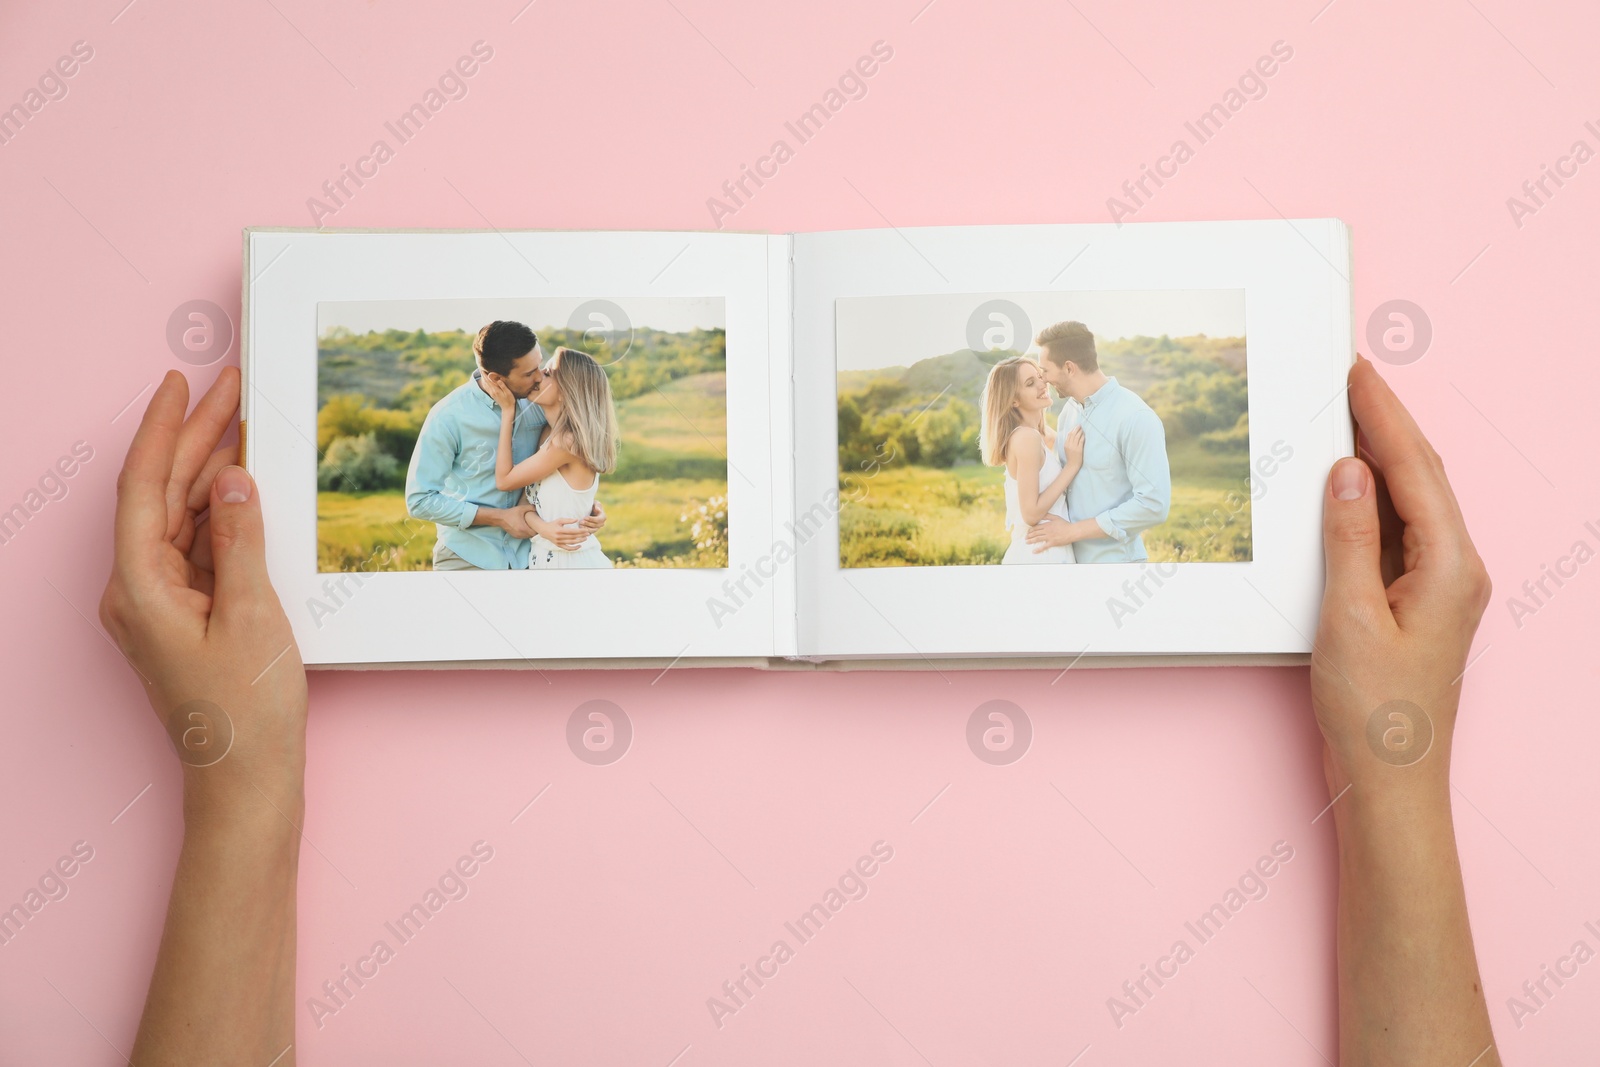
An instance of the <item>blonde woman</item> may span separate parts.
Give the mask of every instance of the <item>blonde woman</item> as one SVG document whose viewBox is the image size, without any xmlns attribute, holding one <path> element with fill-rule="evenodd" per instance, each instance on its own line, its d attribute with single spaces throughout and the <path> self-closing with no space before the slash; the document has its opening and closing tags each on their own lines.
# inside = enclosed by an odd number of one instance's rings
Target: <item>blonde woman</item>
<svg viewBox="0 0 1600 1067">
<path fill-rule="evenodd" d="M 1022 357 L 1007 357 L 994 365 L 985 384 L 982 403 L 983 421 L 978 444 L 984 464 L 1005 467 L 1006 526 L 1012 537 L 1001 563 L 1008 564 L 1075 563 L 1072 544 L 1053 546 L 1037 551 L 1025 541 L 1029 529 L 1050 513 L 1067 520 L 1066 490 L 1083 465 L 1084 431 L 1073 416 L 1076 411 L 1070 399 L 1062 414 L 1064 423 L 1070 418 L 1073 424 L 1065 433 L 1065 464 L 1056 456 L 1055 436 L 1045 417 L 1051 403 L 1050 388 L 1036 362 Z"/>
<path fill-rule="evenodd" d="M 594 505 L 600 474 L 614 470 L 618 444 L 618 426 L 609 381 L 603 369 L 587 353 L 562 346 L 542 368 L 538 384 L 529 399 L 543 410 L 546 420 L 537 452 L 520 463 L 512 463 L 512 441 L 518 401 L 504 384 L 486 379 L 486 387 L 500 407 L 502 415 L 495 470 L 496 488 L 503 490 L 528 489 L 528 497 L 541 519 L 551 523 L 562 517 L 589 515 Z M 613 566 L 593 535 L 569 549 L 540 536 L 533 537 L 530 547 L 528 569 L 609 568 Z"/>
</svg>

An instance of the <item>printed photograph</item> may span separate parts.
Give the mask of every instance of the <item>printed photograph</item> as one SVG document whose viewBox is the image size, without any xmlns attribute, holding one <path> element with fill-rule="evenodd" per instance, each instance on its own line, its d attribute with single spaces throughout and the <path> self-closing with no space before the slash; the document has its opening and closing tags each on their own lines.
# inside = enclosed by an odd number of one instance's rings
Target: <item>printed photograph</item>
<svg viewBox="0 0 1600 1067">
<path fill-rule="evenodd" d="M 725 307 L 722 298 L 531 298 L 323 303 L 318 306 L 317 549 L 319 572 L 350 572 L 652 568 L 724 568 L 728 566 Z"/>
<path fill-rule="evenodd" d="M 839 299 L 836 308 L 840 566 L 846 568 L 1035 564 L 1240 562 L 1252 559 L 1251 484 L 1244 290 L 1173 290 L 893 296 Z"/>
</svg>

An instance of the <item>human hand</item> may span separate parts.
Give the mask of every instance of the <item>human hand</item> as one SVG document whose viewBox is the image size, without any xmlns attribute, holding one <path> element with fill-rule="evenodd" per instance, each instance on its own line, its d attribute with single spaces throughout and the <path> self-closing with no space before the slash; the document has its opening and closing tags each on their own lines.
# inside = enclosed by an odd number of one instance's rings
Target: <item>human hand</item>
<svg viewBox="0 0 1600 1067">
<path fill-rule="evenodd" d="M 538 521 L 537 513 L 532 504 L 522 503 L 509 508 L 496 510 L 494 524 L 502 528 L 512 537 L 520 539 L 530 539 L 538 532 L 535 525 Z"/>
<path fill-rule="evenodd" d="M 1066 457 L 1066 466 L 1080 469 L 1083 464 L 1086 435 L 1082 425 L 1077 425 L 1068 432 L 1064 444 L 1064 449 Z"/>
<path fill-rule="evenodd" d="M 517 400 L 503 380 L 492 374 L 484 373 L 480 379 L 489 395 L 500 407 L 503 413 L 515 414 Z"/>
<path fill-rule="evenodd" d="M 535 533 L 560 547 L 567 549 L 576 548 L 589 538 L 589 531 L 578 518 L 563 518 L 546 521 L 534 514 L 529 516 L 528 520 Z"/>
<path fill-rule="evenodd" d="M 236 465 L 238 447 L 215 448 L 239 405 L 240 372 L 226 367 L 186 421 L 188 386 L 182 374 L 170 372 L 155 392 L 131 445 L 117 484 L 114 564 L 99 607 L 100 620 L 144 683 L 151 706 L 168 731 L 185 766 L 186 790 L 203 789 L 211 806 L 261 790 L 294 804 L 303 774 L 307 695 L 304 671 L 288 621 L 266 573 L 260 498 L 248 473 Z"/>
<path fill-rule="evenodd" d="M 1041 521 L 1030 528 L 1026 536 L 1026 542 L 1034 547 L 1035 554 L 1051 548 L 1072 543 L 1071 523 L 1048 513 Z"/>
<path fill-rule="evenodd" d="M 580 520 L 579 525 L 589 532 L 597 531 L 606 525 L 607 517 L 602 506 L 598 502 L 594 503 L 591 514 Z"/>
<path fill-rule="evenodd" d="M 1438 454 L 1370 362 L 1360 358 L 1349 374 L 1349 402 L 1361 430 L 1360 458 L 1340 459 L 1331 470 L 1325 497 L 1326 586 L 1311 669 L 1313 706 L 1327 745 L 1329 788 L 1358 782 L 1384 786 L 1417 783 L 1447 791 L 1450 746 L 1469 649 L 1492 592 L 1488 573 L 1472 542 Z"/>
</svg>

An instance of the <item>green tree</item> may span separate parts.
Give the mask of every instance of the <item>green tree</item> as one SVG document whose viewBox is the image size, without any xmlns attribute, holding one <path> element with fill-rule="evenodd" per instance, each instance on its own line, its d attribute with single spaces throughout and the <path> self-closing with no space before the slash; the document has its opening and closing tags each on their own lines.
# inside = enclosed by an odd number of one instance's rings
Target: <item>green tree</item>
<svg viewBox="0 0 1600 1067">
<path fill-rule="evenodd" d="M 397 459 L 381 450 L 373 433 L 359 436 L 337 438 L 328 449 L 318 469 L 318 489 L 325 491 L 364 492 L 403 486 L 404 469 Z"/>
<path fill-rule="evenodd" d="M 883 448 L 891 451 L 893 455 L 908 463 L 922 462 L 922 450 L 915 428 L 905 414 L 899 411 L 892 411 L 881 415 L 872 421 L 864 443 L 870 448 Z"/>
<path fill-rule="evenodd" d="M 841 441 L 857 438 L 860 433 L 863 421 L 861 410 L 855 400 L 851 396 L 840 397 L 838 404 L 838 432 Z"/>
<path fill-rule="evenodd" d="M 371 427 L 367 414 L 369 409 L 361 396 L 354 394 L 343 394 L 331 397 L 318 413 L 317 426 L 317 448 L 324 453 L 336 438 L 347 436 L 358 436 L 369 431 Z"/>
<path fill-rule="evenodd" d="M 1249 449 L 1249 436 L 1248 413 L 1241 413 L 1233 427 L 1226 430 L 1214 430 L 1202 434 L 1199 439 L 1200 445 L 1208 451 L 1216 453 L 1246 453 Z"/>
<path fill-rule="evenodd" d="M 1213 363 L 1207 370 L 1192 370 L 1176 378 L 1157 382 L 1148 390 L 1147 401 L 1162 419 L 1169 435 L 1174 438 L 1193 437 L 1212 431 L 1232 429 L 1248 406 L 1245 378 Z"/>
<path fill-rule="evenodd" d="M 873 455 L 873 445 L 864 429 L 864 417 L 853 396 L 840 397 L 837 408 L 839 451 L 839 466 L 842 471 L 853 472 L 863 469 L 862 464 L 871 462 Z"/>
<path fill-rule="evenodd" d="M 919 419 L 915 431 L 922 463 L 928 466 L 944 468 L 952 466 L 963 458 L 973 458 L 963 450 L 969 431 L 976 423 L 976 410 L 964 401 L 953 398 L 940 408 L 926 413 Z"/>
<path fill-rule="evenodd" d="M 372 436 L 380 449 L 403 462 L 408 460 L 418 435 L 425 410 L 403 410 L 372 407 L 365 398 L 355 394 L 341 394 L 330 398 L 318 414 L 318 448 L 325 453 L 338 439 Z"/>
</svg>

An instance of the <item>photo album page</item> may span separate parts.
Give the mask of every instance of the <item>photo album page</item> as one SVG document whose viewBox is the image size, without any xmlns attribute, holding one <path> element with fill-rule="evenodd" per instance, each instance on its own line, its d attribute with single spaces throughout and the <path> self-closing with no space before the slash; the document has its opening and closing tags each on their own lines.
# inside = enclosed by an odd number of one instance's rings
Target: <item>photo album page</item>
<svg viewBox="0 0 1600 1067">
<path fill-rule="evenodd" d="M 930 228 L 807 234 L 795 237 L 794 305 L 797 515 L 831 513 L 801 550 L 797 646 L 807 658 L 895 657 L 928 667 L 956 657 L 1043 657 L 1083 665 L 1129 657 L 1252 657 L 1254 662 L 1306 661 L 1322 591 L 1321 506 L 1326 471 L 1355 446 L 1344 389 L 1352 351 L 1348 229 L 1336 220 Z"/>
<path fill-rule="evenodd" d="M 1320 497 L 1326 467 L 1354 446 L 1342 385 L 1351 357 L 1348 231 L 1337 221 L 958 227 L 787 235 L 528 231 L 245 231 L 244 455 L 264 494 L 269 567 L 308 666 L 735 666 L 826 668 L 1304 661 L 1321 591 Z"/>
<path fill-rule="evenodd" d="M 358 232 L 249 230 L 246 235 L 246 457 L 264 495 L 269 567 L 308 665 L 469 663 L 527 665 L 764 661 L 775 654 L 775 619 L 793 620 L 793 581 L 729 582 L 767 553 L 792 494 L 790 456 L 773 451 L 773 431 L 787 425 L 787 385 L 773 388 L 774 352 L 787 349 L 787 241 L 758 235 L 540 232 Z M 738 602 L 721 614 L 707 606 L 731 593 Z"/>
</svg>

